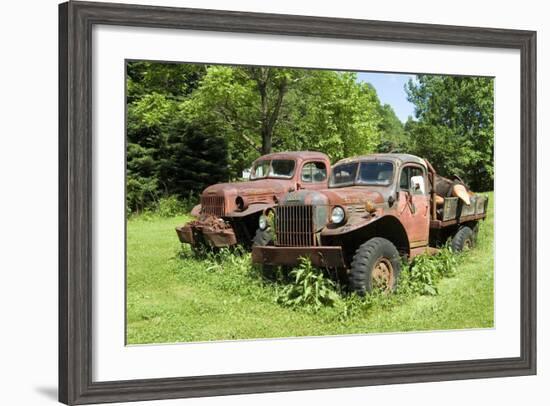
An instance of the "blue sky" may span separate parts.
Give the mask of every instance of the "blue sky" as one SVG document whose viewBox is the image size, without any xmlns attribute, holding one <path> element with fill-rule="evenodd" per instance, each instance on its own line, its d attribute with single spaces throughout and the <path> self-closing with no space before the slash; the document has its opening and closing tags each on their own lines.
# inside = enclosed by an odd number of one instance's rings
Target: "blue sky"
<svg viewBox="0 0 550 406">
<path fill-rule="evenodd" d="M 407 97 L 404 88 L 409 79 L 414 79 L 416 75 L 404 74 L 382 73 L 359 72 L 357 77 L 359 81 L 367 82 L 372 84 L 376 90 L 381 103 L 390 105 L 393 109 L 399 119 L 403 122 L 407 121 L 408 116 L 414 116 L 414 105 L 407 101 Z"/>
</svg>

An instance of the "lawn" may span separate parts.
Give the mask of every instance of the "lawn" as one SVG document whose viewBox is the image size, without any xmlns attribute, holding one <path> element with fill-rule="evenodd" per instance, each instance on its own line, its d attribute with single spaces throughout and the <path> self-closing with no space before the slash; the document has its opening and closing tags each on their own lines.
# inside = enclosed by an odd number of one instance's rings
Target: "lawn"
<svg viewBox="0 0 550 406">
<path fill-rule="evenodd" d="M 208 258 L 198 259 L 189 248 L 180 244 L 174 230 L 174 226 L 189 220 L 188 216 L 169 217 L 145 216 L 131 217 L 127 225 L 127 344 L 159 343 L 305 336 L 475 328 L 493 327 L 494 308 L 493 275 L 493 194 L 489 193 L 489 217 L 481 225 L 477 248 L 460 255 L 458 271 L 452 276 L 441 279 L 437 284 L 438 294 L 433 296 L 414 294 L 400 294 L 367 299 L 368 305 L 358 305 L 352 314 L 342 318 L 341 308 L 326 307 L 314 312 L 306 308 L 289 308 L 277 303 L 276 298 L 282 285 L 265 282 L 257 270 L 250 266 L 249 254 L 238 255 L 228 254 L 216 259 Z"/>
</svg>

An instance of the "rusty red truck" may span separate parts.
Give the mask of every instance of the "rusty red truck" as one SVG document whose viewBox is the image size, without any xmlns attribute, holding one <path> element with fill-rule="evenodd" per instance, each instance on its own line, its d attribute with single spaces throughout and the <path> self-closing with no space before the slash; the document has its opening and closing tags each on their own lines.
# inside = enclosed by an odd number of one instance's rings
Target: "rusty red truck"
<svg viewBox="0 0 550 406">
<path fill-rule="evenodd" d="M 284 195 L 293 191 L 323 189 L 327 187 L 330 173 L 330 161 L 327 155 L 319 152 L 302 151 L 298 152 L 281 152 L 268 154 L 257 159 L 252 165 L 248 181 L 215 184 L 206 188 L 200 196 L 200 203 L 191 212 L 197 219 L 177 227 L 176 232 L 181 242 L 190 244 L 194 247 L 203 246 L 220 248 L 236 245 L 251 246 L 257 229 L 259 216 L 268 209 L 273 208 Z M 256 238 L 255 244 L 261 244 L 261 235 Z"/>
<path fill-rule="evenodd" d="M 396 287 L 401 267 L 401 258 L 410 259 L 421 253 L 434 252 L 450 238 L 453 250 L 459 251 L 474 246 L 479 221 L 486 217 L 487 197 L 469 192 L 465 199 L 469 204 L 454 196 L 437 196 L 433 185 L 438 176 L 432 166 L 422 158 L 407 154 L 374 154 L 339 160 L 332 168 L 328 188 L 319 190 L 297 190 L 286 194 L 276 207 L 267 209 L 258 221 L 263 234 L 272 236 L 269 243 L 254 246 L 252 252 L 252 262 L 266 266 L 293 266 L 299 263 L 301 257 L 307 257 L 317 267 L 339 270 L 348 280 L 350 289 L 362 295 L 376 287 L 391 291 Z M 273 221 L 265 220 L 272 215 Z"/>
</svg>

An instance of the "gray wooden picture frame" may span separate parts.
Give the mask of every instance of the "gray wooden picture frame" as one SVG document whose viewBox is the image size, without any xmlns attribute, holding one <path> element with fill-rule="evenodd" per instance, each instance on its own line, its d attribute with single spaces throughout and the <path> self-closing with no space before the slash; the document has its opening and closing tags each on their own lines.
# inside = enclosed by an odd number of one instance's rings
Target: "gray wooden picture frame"
<svg viewBox="0 0 550 406">
<path fill-rule="evenodd" d="M 314 17 L 99 3 L 70 2 L 59 5 L 59 401 L 68 404 L 77 404 L 239 394 L 434 381 L 526 375 L 536 374 L 536 32 L 528 31 Z M 92 377 L 92 220 L 92 102 L 91 98 L 92 86 L 92 28 L 94 24 L 301 36 L 516 49 L 520 51 L 521 65 L 521 209 L 515 212 L 521 216 L 521 355 L 516 358 L 484 359 L 392 365 L 301 370 L 123 381 L 93 382 Z"/>
</svg>

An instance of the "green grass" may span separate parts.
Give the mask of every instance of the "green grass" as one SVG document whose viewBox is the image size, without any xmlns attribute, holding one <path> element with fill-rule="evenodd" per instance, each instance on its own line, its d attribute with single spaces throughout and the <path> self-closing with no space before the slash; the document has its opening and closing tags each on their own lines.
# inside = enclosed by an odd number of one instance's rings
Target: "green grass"
<svg viewBox="0 0 550 406">
<path fill-rule="evenodd" d="M 262 281 L 258 271 L 251 267 L 249 254 L 239 255 L 225 255 L 217 261 L 211 258 L 197 259 L 189 248 L 180 244 L 174 230 L 175 226 L 191 219 L 184 216 L 165 218 L 152 216 L 131 218 L 128 222 L 127 239 L 127 343 L 134 344 L 285 337 L 455 329 L 492 327 L 494 314 L 493 299 L 493 194 L 489 193 L 489 211 L 487 220 L 481 224 L 478 246 L 473 250 L 461 255 L 459 268 L 454 276 L 444 278 L 437 283 L 439 294 L 435 296 L 404 294 L 372 297 L 354 307 L 351 316 L 342 317 L 342 309 L 327 307 L 314 312 L 306 308 L 291 309 L 278 304 L 276 298 L 282 286 Z"/>
</svg>

